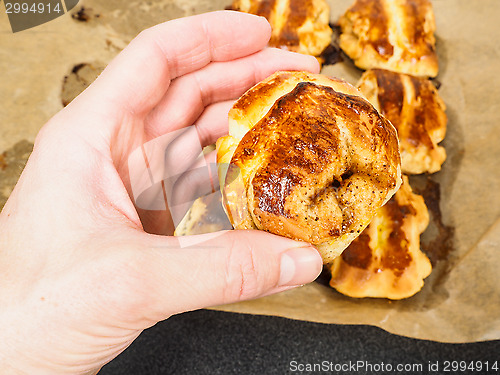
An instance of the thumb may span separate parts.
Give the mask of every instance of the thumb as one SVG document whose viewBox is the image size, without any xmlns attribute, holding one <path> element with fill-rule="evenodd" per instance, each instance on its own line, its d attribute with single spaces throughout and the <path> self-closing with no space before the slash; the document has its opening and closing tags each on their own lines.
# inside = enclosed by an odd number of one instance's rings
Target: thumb
<svg viewBox="0 0 500 375">
<path fill-rule="evenodd" d="M 243 231 L 239 230 L 184 237 L 167 237 L 147 235 L 154 244 L 141 253 L 142 265 L 146 287 L 140 293 L 149 293 L 145 306 L 148 306 L 147 314 L 159 321 L 173 314 L 190 310 L 251 299 L 281 291 L 313 281 L 322 270 L 322 259 L 316 249 L 310 245 L 256 230 Z"/>
</svg>

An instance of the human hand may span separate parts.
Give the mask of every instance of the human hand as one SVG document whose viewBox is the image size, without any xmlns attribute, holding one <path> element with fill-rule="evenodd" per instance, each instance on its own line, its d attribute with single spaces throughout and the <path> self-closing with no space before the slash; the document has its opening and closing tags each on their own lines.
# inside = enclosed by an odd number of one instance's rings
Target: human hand
<svg viewBox="0 0 500 375">
<path fill-rule="evenodd" d="M 37 137 L 32 155 L 18 183 L 0 216 L 0 322 L 0 373 L 83 374 L 94 373 L 125 349 L 143 330 L 175 313 L 263 296 L 312 281 L 321 271 L 321 258 L 312 246 L 258 231 L 231 231 L 180 238 L 158 234 L 171 234 L 172 226 L 168 213 L 135 206 L 133 183 L 135 170 L 129 166 L 130 156 L 148 142 L 194 124 L 202 147 L 227 132 L 227 113 L 232 101 L 252 85 L 279 69 L 319 71 L 315 58 L 264 48 L 270 36 L 270 27 L 263 18 L 235 12 L 216 12 L 172 21 L 144 31 L 120 54 L 88 89 L 47 123 Z"/>
</svg>

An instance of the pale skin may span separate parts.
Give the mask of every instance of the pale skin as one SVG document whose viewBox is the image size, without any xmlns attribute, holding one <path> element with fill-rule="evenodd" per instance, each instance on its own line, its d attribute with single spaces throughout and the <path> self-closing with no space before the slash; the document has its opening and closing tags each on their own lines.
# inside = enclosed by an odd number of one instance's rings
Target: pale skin
<svg viewBox="0 0 500 375">
<path fill-rule="evenodd" d="M 282 291 L 315 280 L 322 268 L 321 257 L 311 245 L 257 231 L 231 231 L 189 237 L 181 246 L 172 233 L 171 222 L 161 213 L 137 209 L 131 196 L 127 162 L 130 153 L 145 142 L 168 132 L 195 124 L 203 145 L 210 144 L 227 132 L 227 113 L 233 101 L 254 84 L 278 70 L 304 70 L 316 72 L 320 69 L 314 58 L 265 47 L 270 36 L 270 25 L 262 18 L 236 12 L 217 12 L 168 22 L 144 31 L 113 61 L 95 83 L 44 126 L 37 137 L 33 153 L 18 183 L 0 216 L 0 374 L 93 374 L 124 350 L 143 330 L 177 313 L 254 298 Z"/>
</svg>

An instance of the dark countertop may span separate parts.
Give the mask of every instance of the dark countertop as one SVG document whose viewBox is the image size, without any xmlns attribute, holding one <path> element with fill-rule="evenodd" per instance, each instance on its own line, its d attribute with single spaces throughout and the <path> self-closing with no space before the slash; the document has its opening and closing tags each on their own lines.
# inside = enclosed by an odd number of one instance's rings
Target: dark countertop
<svg viewBox="0 0 500 375">
<path fill-rule="evenodd" d="M 406 338 L 388 333 L 376 327 L 358 325 L 329 325 L 291 320 L 283 318 L 230 313 L 207 310 L 201 310 L 175 316 L 147 330 L 124 352 L 101 370 L 100 375 L 135 374 L 276 374 L 293 373 L 299 374 L 314 373 L 382 373 L 431 374 L 500 373 L 500 340 L 468 344 L 449 344 Z M 461 366 L 451 361 L 465 361 L 468 365 L 472 362 L 476 370 L 454 371 L 452 366 Z M 399 372 L 397 365 L 407 365 Z M 491 369 L 497 360 L 498 370 Z M 482 371 L 478 371 L 478 360 L 482 365 Z M 484 372 L 487 365 L 490 372 Z M 314 363 L 318 372 L 313 368 Z"/>
</svg>

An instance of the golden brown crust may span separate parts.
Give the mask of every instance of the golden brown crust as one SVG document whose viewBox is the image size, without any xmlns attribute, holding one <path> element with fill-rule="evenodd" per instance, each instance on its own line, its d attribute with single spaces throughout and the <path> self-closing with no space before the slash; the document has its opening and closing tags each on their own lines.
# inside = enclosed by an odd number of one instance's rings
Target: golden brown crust
<svg viewBox="0 0 500 375">
<path fill-rule="evenodd" d="M 269 43 L 270 46 L 289 50 L 318 57 L 331 42 L 333 32 L 329 25 L 329 7 L 325 0 L 234 0 L 231 9 L 254 14 L 265 17 L 270 23 L 272 27 L 272 34 Z"/>
<path fill-rule="evenodd" d="M 430 261 L 420 250 L 420 234 L 426 229 L 429 219 L 427 208 L 422 197 L 413 193 L 405 175 L 402 186 L 389 202 L 380 209 L 370 224 L 363 232 L 333 263 L 330 268 L 332 276 L 330 285 L 341 293 L 353 297 L 372 297 L 396 299 L 408 298 L 416 293 L 422 288 L 424 279 L 430 274 L 432 267 Z"/>
<path fill-rule="evenodd" d="M 425 172 L 432 173 L 438 171 L 446 158 L 445 148 L 437 145 L 445 138 L 447 119 L 444 103 L 433 84 L 427 79 L 377 69 L 373 69 L 364 73 L 357 87 L 366 97 L 394 126 L 398 132 L 403 173 L 417 174 Z"/>
<path fill-rule="evenodd" d="M 220 164 L 230 163 L 229 173 L 220 172 L 224 203 L 233 225 L 239 229 L 256 228 L 317 245 L 326 261 L 333 259 L 365 228 L 379 207 L 387 201 L 400 184 L 400 163 L 397 139 L 394 129 L 355 88 L 344 82 L 317 75 L 300 72 L 278 72 L 250 90 L 235 104 L 230 114 L 230 135 L 218 141 L 218 160 Z"/>
<path fill-rule="evenodd" d="M 340 46 L 354 61 L 357 66 L 363 69 L 379 68 L 419 76 L 435 77 L 438 72 L 438 62 L 435 50 L 435 22 L 432 6 L 429 0 L 355 0 L 354 4 L 349 8 L 339 21 L 342 33 L 340 37 Z"/>
</svg>

